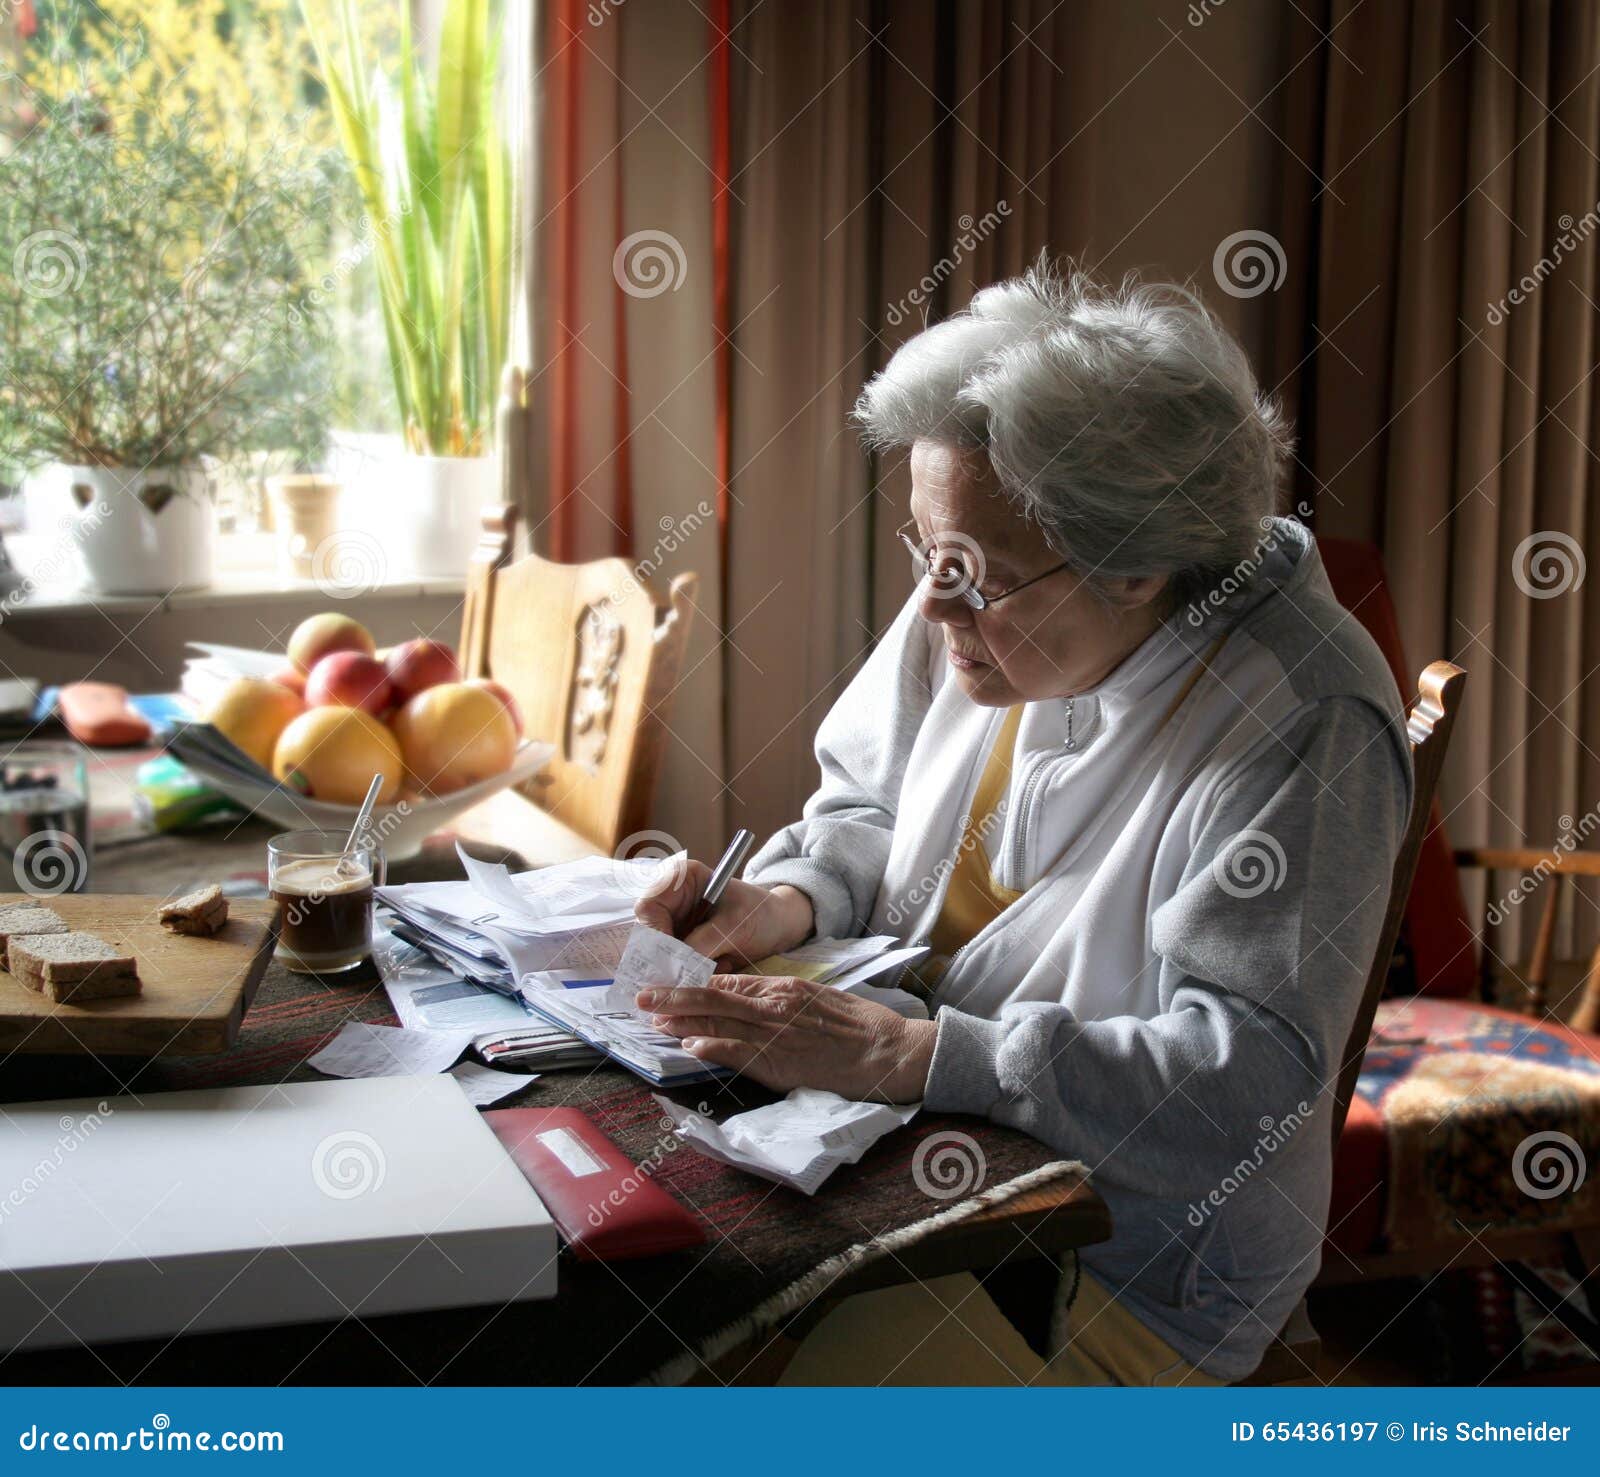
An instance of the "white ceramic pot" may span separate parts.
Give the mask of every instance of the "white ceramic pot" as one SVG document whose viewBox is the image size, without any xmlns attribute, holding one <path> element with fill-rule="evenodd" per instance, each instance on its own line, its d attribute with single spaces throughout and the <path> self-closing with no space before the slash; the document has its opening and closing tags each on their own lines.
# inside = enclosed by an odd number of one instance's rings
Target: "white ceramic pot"
<svg viewBox="0 0 1600 1477">
<path fill-rule="evenodd" d="M 197 465 L 146 469 L 70 466 L 63 469 L 75 520 L 71 534 L 81 550 L 89 588 L 104 594 L 163 594 L 209 586 L 214 572 L 214 510 L 205 470 Z"/>
<path fill-rule="evenodd" d="M 466 458 L 402 455 L 394 462 L 395 506 L 404 522 L 397 530 L 397 554 L 417 576 L 464 577 L 479 536 L 483 509 L 502 500 L 498 455 Z"/>
</svg>

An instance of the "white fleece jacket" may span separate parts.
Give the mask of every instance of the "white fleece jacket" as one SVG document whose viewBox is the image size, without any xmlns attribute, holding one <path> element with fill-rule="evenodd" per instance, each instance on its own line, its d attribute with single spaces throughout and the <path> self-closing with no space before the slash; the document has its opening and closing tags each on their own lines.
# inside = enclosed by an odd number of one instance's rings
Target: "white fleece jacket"
<svg viewBox="0 0 1600 1477">
<path fill-rule="evenodd" d="M 984 842 L 998 881 L 1025 894 L 956 956 L 937 993 L 939 1033 L 925 1104 L 1017 1126 L 1088 1163 L 1116 1221 L 1112 1241 L 1084 1252 L 1084 1265 L 1188 1360 L 1223 1380 L 1247 1375 L 1316 1273 L 1329 1198 L 1331 1090 L 1383 914 L 1412 788 L 1403 709 L 1377 646 L 1334 599 L 1311 538 L 1300 523 L 1279 518 L 1229 600 L 1176 614 L 1095 690 L 1026 706 L 1007 800 Z M 753 861 L 747 875 L 766 886 L 789 882 L 812 897 L 819 936 L 885 931 L 920 940 L 939 913 L 966 811 L 1004 713 L 970 703 L 949 675 L 939 637 L 909 602 L 818 731 L 821 780 L 800 821 L 774 836 Z M 1172 702 L 1219 636 L 1222 645 L 1170 720 Z"/>
</svg>

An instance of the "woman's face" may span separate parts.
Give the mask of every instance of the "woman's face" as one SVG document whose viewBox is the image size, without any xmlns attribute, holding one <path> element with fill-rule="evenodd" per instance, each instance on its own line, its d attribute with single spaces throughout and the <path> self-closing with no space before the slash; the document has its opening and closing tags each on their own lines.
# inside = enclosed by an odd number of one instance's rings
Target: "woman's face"
<svg viewBox="0 0 1600 1477">
<path fill-rule="evenodd" d="M 947 659 L 965 695 L 979 704 L 999 707 L 1069 696 L 1098 684 L 1160 624 L 1163 578 L 1110 580 L 1109 599 L 1095 594 L 1072 570 L 1061 570 L 977 612 L 934 579 L 926 580 L 920 590 L 920 615 L 941 628 Z M 976 588 L 991 599 L 1062 562 L 1036 529 L 1014 511 L 983 454 L 919 440 L 911 452 L 913 542 L 940 562 L 962 564 L 973 574 Z"/>
</svg>

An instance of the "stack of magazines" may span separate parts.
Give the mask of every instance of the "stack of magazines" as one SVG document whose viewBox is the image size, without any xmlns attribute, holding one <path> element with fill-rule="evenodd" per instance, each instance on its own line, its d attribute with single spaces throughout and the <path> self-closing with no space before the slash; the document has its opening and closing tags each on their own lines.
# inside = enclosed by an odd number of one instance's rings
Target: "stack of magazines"
<svg viewBox="0 0 1600 1477">
<path fill-rule="evenodd" d="M 683 1050 L 679 1041 L 661 1033 L 610 988 L 636 931 L 648 933 L 634 919 L 634 906 L 683 859 L 622 861 L 595 858 L 513 875 L 504 867 L 480 862 L 460 852 L 467 880 L 382 887 L 375 892 L 388 926 L 374 952 L 401 1023 L 410 1028 L 473 1030 L 475 1052 L 486 1063 L 540 1071 L 592 1063 L 602 1055 L 622 1063 L 657 1086 L 672 1086 L 722 1075 Z M 801 977 L 878 1001 L 908 1016 L 925 1016 L 923 1002 L 889 983 L 904 967 L 927 953 L 886 935 L 863 939 L 821 940 L 761 962 L 756 972 Z"/>
</svg>

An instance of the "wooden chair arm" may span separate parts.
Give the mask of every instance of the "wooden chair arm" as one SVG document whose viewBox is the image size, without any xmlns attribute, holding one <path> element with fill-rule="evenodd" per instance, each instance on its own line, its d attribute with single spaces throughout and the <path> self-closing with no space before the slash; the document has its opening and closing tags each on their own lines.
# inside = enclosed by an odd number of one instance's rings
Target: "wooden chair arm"
<svg viewBox="0 0 1600 1477">
<path fill-rule="evenodd" d="M 1454 859 L 1458 867 L 1479 870 L 1545 871 L 1581 876 L 1600 876 L 1600 852 L 1571 851 L 1565 852 L 1536 849 L 1468 847 L 1454 850 Z"/>
</svg>

